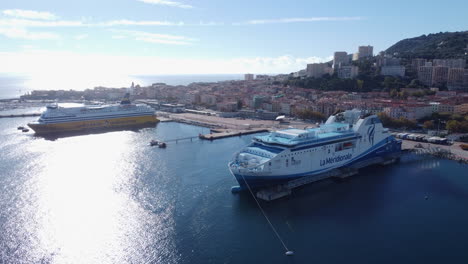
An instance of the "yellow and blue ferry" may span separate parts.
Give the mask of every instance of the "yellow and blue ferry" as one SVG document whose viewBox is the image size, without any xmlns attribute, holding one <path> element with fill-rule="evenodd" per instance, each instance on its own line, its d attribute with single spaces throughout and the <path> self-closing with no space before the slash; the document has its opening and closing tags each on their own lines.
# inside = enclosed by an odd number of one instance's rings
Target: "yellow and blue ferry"
<svg viewBox="0 0 468 264">
<path fill-rule="evenodd" d="M 141 104 L 131 104 L 127 94 L 120 104 L 110 105 L 87 106 L 71 107 L 62 107 L 57 104 L 48 105 L 37 121 L 29 123 L 28 126 L 38 134 L 46 134 L 66 132 L 80 132 L 101 129 L 115 129 L 131 127 L 138 127 L 154 125 L 159 121 L 156 117 L 155 112 L 151 107 Z"/>
</svg>

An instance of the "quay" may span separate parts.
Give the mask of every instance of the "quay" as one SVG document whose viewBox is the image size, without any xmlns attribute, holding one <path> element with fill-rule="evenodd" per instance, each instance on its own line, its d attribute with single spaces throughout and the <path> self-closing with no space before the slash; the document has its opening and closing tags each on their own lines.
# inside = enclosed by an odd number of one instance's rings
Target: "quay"
<svg viewBox="0 0 468 264">
<path fill-rule="evenodd" d="M 18 114 L 4 115 L 0 115 L 0 118 L 7 118 L 24 117 L 33 117 L 42 115 L 39 113 L 31 113 L 29 114 Z"/>
<path fill-rule="evenodd" d="M 464 163 L 468 164 L 468 151 L 462 149 L 460 146 L 463 143 L 459 142 L 456 142 L 452 145 L 442 145 L 430 143 L 424 143 L 408 140 L 402 140 L 402 149 L 404 152 L 413 153 L 419 155 L 424 155 L 428 156 L 429 155 L 434 156 L 438 158 L 443 158 L 460 162 L 460 163 Z"/>
<path fill-rule="evenodd" d="M 258 128 L 260 129 L 244 130 L 219 130 L 213 129 L 212 131 L 216 132 L 215 133 L 205 134 L 200 134 L 199 137 L 200 139 L 209 140 L 213 140 L 225 138 L 230 137 L 246 135 L 251 134 L 264 132 L 268 132 L 270 130 L 262 128 Z"/>
</svg>

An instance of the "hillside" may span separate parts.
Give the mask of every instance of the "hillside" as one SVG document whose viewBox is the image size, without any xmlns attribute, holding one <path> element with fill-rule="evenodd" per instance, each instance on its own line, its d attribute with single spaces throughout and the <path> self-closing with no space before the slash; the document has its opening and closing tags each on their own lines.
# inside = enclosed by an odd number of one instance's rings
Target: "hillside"
<svg viewBox="0 0 468 264">
<path fill-rule="evenodd" d="M 418 37 L 405 39 L 398 42 L 387 49 L 385 53 L 390 54 L 398 53 L 399 57 L 410 58 L 442 59 L 449 58 L 466 58 L 465 52 L 467 52 L 468 38 L 468 31 L 464 31 L 462 32 L 448 32 L 423 35 Z"/>
</svg>

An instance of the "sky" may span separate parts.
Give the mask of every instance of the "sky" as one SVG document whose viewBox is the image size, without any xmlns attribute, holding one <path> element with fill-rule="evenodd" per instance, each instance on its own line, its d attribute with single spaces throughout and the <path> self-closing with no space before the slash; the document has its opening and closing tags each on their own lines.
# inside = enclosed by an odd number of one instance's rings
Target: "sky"
<svg viewBox="0 0 468 264">
<path fill-rule="evenodd" d="M 238 0 L 234 1 L 212 0 L 83 0 L 77 1 L 55 0 L 1 0 L 0 5 L 0 73 L 18 73 L 33 74 L 37 76 L 57 74 L 70 77 L 78 73 L 112 77 L 118 75 L 187 74 L 266 73 L 288 73 L 306 68 L 306 64 L 330 60 L 334 51 L 356 52 L 359 45 L 373 45 L 375 53 L 384 50 L 401 39 L 437 32 L 468 30 L 468 5 L 463 0 L 429 1 L 394 1 L 280 0 Z"/>
</svg>

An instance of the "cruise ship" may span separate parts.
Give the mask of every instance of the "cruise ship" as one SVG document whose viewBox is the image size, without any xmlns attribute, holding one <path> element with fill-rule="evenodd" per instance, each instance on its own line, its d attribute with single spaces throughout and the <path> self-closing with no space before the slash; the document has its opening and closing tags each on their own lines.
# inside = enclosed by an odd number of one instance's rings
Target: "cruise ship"
<svg viewBox="0 0 468 264">
<path fill-rule="evenodd" d="M 297 129 L 293 128 L 281 130 L 265 135 L 254 137 L 252 142 L 235 155 L 228 165 L 231 172 L 239 183 L 241 189 L 245 189 L 247 183 L 250 188 L 257 188 L 284 183 L 301 177 L 318 175 L 334 169 L 349 166 L 372 157 L 380 156 L 384 157 L 401 151 L 401 141 L 395 139 L 383 125 L 376 115 L 364 115 L 358 110 L 350 110 L 330 116 L 325 123 L 316 128 L 308 129 Z"/>
<path fill-rule="evenodd" d="M 120 104 L 110 105 L 102 105 L 71 107 L 62 107 L 57 104 L 48 105 L 37 121 L 28 124 L 28 126 L 38 134 L 46 134 L 66 132 L 78 132 L 101 129 L 114 129 L 130 127 L 139 127 L 151 125 L 155 125 L 159 120 L 156 118 L 154 110 L 150 106 L 139 104 L 130 104 L 129 95 L 127 94 Z"/>
</svg>

